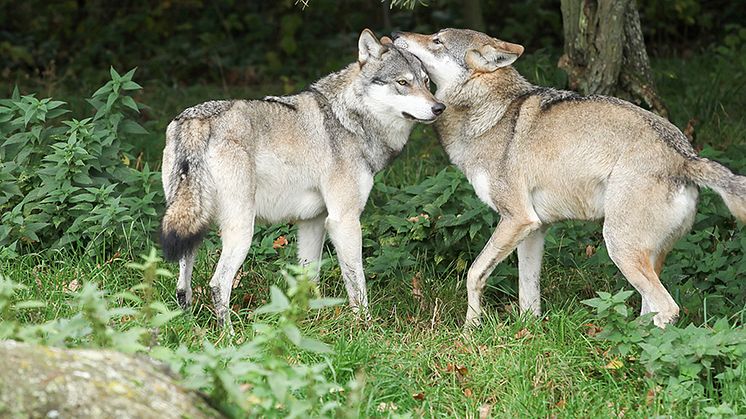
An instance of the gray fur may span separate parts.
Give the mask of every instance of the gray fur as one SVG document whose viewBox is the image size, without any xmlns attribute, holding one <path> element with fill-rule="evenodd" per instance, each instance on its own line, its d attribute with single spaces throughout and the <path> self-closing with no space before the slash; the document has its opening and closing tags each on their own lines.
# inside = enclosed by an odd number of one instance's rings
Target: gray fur
<svg viewBox="0 0 746 419">
<path fill-rule="evenodd" d="M 298 259 L 303 265 L 318 264 L 327 230 L 335 247 L 352 308 L 367 311 L 367 297 L 362 262 L 362 236 L 359 219 L 372 186 L 374 174 L 388 164 L 403 148 L 415 121 L 405 117 L 413 114 L 420 121 L 433 121 L 437 115 L 433 109 L 437 103 L 425 82 L 424 70 L 416 58 L 392 46 L 382 46 L 367 29 L 361 34 L 360 55 L 365 62 L 355 63 L 314 83 L 308 90 L 291 96 L 271 96 L 258 100 L 212 101 L 187 109 L 169 124 L 163 159 L 163 183 L 167 198 L 167 207 L 162 226 L 162 243 L 166 257 L 181 260 L 177 294 L 180 304 L 188 306 L 191 300 L 191 273 L 200 239 L 213 222 L 220 228 L 223 248 L 210 285 L 219 322 L 229 320 L 228 312 L 232 281 L 249 250 L 255 222 L 298 222 Z M 406 78 L 412 82 L 405 87 L 396 82 Z"/>
<path fill-rule="evenodd" d="M 627 279 L 642 295 L 642 313 L 655 312 L 654 322 L 661 327 L 677 318 L 680 309 L 658 278 L 666 255 L 694 223 L 698 191 L 696 185 L 710 187 L 719 193 L 732 213 L 740 220 L 746 221 L 746 177 L 736 175 L 720 164 L 698 156 L 684 135 L 670 122 L 623 100 L 597 95 L 585 97 L 576 93 L 531 85 L 509 65 L 524 49 L 475 31 L 447 29 L 433 35 L 399 34 L 394 42 L 420 58 L 439 88 L 436 94 L 449 108 L 435 124 L 441 143 L 452 162 L 463 171 L 482 200 L 501 214 L 501 221 L 483 250 L 470 267 L 467 277 L 468 304 L 467 326 L 478 324 L 481 312 L 481 294 L 487 278 L 496 266 L 515 249 L 519 248 L 519 298 L 522 311 L 540 314 L 539 277 L 544 230 L 552 223 L 567 219 L 604 219 L 603 233 L 609 255 Z"/>
<path fill-rule="evenodd" d="M 226 100 L 220 100 L 216 101 L 208 101 L 186 109 L 175 118 L 175 120 L 194 119 L 204 119 L 218 116 L 229 109 L 232 105 L 232 101 Z"/>
</svg>

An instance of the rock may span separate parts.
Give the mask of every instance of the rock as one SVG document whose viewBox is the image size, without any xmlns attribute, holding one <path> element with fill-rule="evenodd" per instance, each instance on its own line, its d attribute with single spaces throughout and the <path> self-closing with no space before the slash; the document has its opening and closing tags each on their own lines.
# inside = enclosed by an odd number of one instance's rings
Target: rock
<svg viewBox="0 0 746 419">
<path fill-rule="evenodd" d="M 176 377 L 165 368 L 146 357 L 135 357 L 108 350 L 78 350 L 54 348 L 11 341 L 0 341 L 0 417 L 21 418 L 196 418 L 214 418 L 223 416 L 214 409 L 197 393 L 179 385 Z"/>
</svg>

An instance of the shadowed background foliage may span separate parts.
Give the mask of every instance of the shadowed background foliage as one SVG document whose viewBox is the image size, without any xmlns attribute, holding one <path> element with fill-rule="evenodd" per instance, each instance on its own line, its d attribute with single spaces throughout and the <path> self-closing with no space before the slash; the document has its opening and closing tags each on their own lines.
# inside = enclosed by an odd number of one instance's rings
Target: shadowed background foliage
<svg viewBox="0 0 746 419">
<path fill-rule="evenodd" d="M 235 1 L 107 1 L 103 0 L 23 1 L 1 0 L 0 5 L 0 76 L 7 94 L 14 83 L 25 85 L 38 81 L 88 90 L 105 80 L 100 69 L 111 65 L 121 69 L 139 67 L 140 81 L 155 80 L 170 85 L 193 85 L 197 83 L 219 83 L 223 85 L 282 84 L 289 90 L 338 68 L 353 57 L 356 38 L 362 28 L 369 27 L 381 35 L 395 29 L 429 32 L 445 27 L 477 27 L 483 24 L 488 34 L 526 45 L 528 53 L 539 49 L 558 50 L 562 48 L 562 25 L 559 0 L 500 1 L 481 0 L 481 21 L 468 13 L 469 1 L 437 0 L 413 9 L 388 8 L 387 3 L 374 0 L 314 0 L 305 8 L 291 0 Z M 727 37 L 737 32 L 746 20 L 746 10 L 742 2 L 686 0 L 643 0 L 638 3 L 645 37 L 652 56 L 690 56 L 724 43 Z"/>
</svg>

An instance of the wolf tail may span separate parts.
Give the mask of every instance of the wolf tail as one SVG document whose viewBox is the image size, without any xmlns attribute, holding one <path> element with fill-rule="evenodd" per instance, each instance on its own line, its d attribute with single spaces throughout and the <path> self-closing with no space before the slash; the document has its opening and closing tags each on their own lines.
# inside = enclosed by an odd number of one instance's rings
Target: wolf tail
<svg viewBox="0 0 746 419">
<path fill-rule="evenodd" d="M 726 167 L 714 161 L 704 158 L 696 158 L 693 160 L 688 161 L 685 167 L 687 177 L 692 181 L 701 186 L 705 186 L 711 188 L 719 194 L 732 214 L 740 221 L 746 223 L 746 176 L 737 175 L 733 173 Z"/>
<path fill-rule="evenodd" d="M 213 212 L 213 202 L 214 188 L 212 178 L 204 160 L 205 153 L 210 134 L 210 120 L 199 118 L 176 119 L 169 124 L 163 160 L 163 183 L 167 204 L 161 226 L 160 239 L 165 259 L 175 261 L 198 247 L 208 230 Z"/>
</svg>

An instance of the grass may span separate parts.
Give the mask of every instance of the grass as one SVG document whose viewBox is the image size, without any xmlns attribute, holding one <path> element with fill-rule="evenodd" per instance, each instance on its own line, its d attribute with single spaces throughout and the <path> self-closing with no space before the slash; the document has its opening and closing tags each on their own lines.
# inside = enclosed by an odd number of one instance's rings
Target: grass
<svg viewBox="0 0 746 419">
<path fill-rule="evenodd" d="M 494 417 L 615 417 L 692 416 L 694 406 L 666 403 L 644 380 L 637 367 L 606 368 L 612 358 L 605 347 L 588 335 L 589 312 L 578 302 L 597 291 L 617 288 L 621 278 L 605 269 L 593 270 L 586 266 L 569 267 L 551 263 L 563 255 L 547 255 L 542 277 L 544 315 L 540 320 L 517 315 L 513 279 L 491 281 L 486 294 L 484 326 L 467 337 L 460 331 L 466 307 L 465 272 L 454 267 L 445 275 L 437 275 L 427 254 L 417 254 L 415 272 L 421 272 L 416 285 L 405 273 L 390 281 L 372 277 L 367 279 L 373 320 L 368 324 L 357 322 L 345 308 L 327 310 L 303 323 L 304 332 L 331 345 L 335 351 L 327 358 L 337 382 L 345 382 L 361 375 L 365 380 L 360 416 L 387 416 L 408 411 L 426 417 L 480 417 L 488 409 Z M 703 120 L 695 132 L 696 142 L 723 148 L 744 142 L 746 123 L 740 109 L 744 108 L 743 82 L 728 83 L 726 71 L 708 72 L 706 56 L 685 62 L 672 59 L 656 62 L 660 89 L 680 127 L 696 115 Z M 195 300 L 192 312 L 175 319 L 160 337 L 168 347 L 183 343 L 196 349 L 204 338 L 221 345 L 244 341 L 250 336 L 254 309 L 267 302 L 269 287 L 278 281 L 277 269 L 294 260 L 292 244 L 277 255 L 246 260 L 232 294 L 234 337 L 216 327 L 207 285 L 218 256 L 215 236 L 201 250 L 194 273 Z M 126 262 L 136 260 L 136 254 L 154 243 L 134 243 L 110 259 L 60 253 L 51 256 L 27 255 L 15 261 L 0 261 L 0 272 L 31 287 L 24 297 L 46 301 L 47 308 L 30 312 L 27 321 L 43 321 L 71 314 L 70 292 L 84 281 L 95 281 L 111 293 L 127 289 L 140 281 L 140 274 L 125 267 Z M 159 105 L 144 110 L 151 133 L 137 146 L 152 163 L 158 160 L 167 121 L 185 107 L 208 99 L 230 97 L 255 97 L 278 92 L 270 86 L 260 89 L 203 86 L 177 88 L 148 83 L 139 102 Z M 419 182 L 448 164 L 429 127 L 419 127 L 405 151 L 376 181 L 398 186 Z M 529 78 L 548 84 L 558 80 L 553 57 L 546 53 L 530 57 L 523 66 L 533 71 Z M 338 265 L 333 261 L 324 267 L 320 283 L 323 296 L 346 297 Z M 175 280 L 158 280 L 155 296 L 175 307 Z M 299 362 L 318 361 L 318 357 L 299 352 L 294 355 Z M 261 243 L 262 235 L 256 235 L 253 243 Z M 474 243 L 475 254 L 483 243 Z M 326 255 L 334 259 L 330 247 Z"/>
<path fill-rule="evenodd" d="M 543 281 L 551 291 L 544 302 L 545 312 L 543 318 L 520 317 L 512 297 L 492 291 L 488 295 L 483 326 L 468 336 L 461 332 L 465 295 L 462 278 L 457 275 L 440 278 L 423 277 L 416 293 L 410 281 L 370 282 L 369 287 L 373 320 L 367 324 L 359 322 L 343 307 L 326 310 L 302 323 L 303 333 L 330 344 L 334 352 L 328 357 L 334 380 L 343 383 L 361 376 L 364 380 L 363 402 L 360 407 L 360 416 L 387 416 L 392 413 L 413 412 L 415 416 L 438 417 L 479 417 L 480 409 L 491 409 L 493 417 L 516 416 L 547 417 L 647 417 L 659 415 L 691 415 L 691 406 L 668 404 L 654 394 L 636 368 L 625 365 L 617 369 L 606 367 L 613 358 L 604 345 L 588 335 L 590 314 L 571 293 L 575 289 L 564 287 L 569 275 L 547 268 Z M 178 317 L 161 334 L 162 343 L 170 347 L 182 343 L 197 350 L 204 337 L 218 345 L 239 343 L 250 338 L 254 309 L 266 303 L 269 286 L 277 282 L 276 264 L 271 261 L 248 262 L 233 293 L 235 336 L 216 327 L 206 282 L 216 259 L 214 250 L 200 253 L 195 276 L 195 300 L 192 312 Z M 0 268 L 8 277 L 32 285 L 23 297 L 47 301 L 47 307 L 31 313 L 29 321 L 39 322 L 73 314 L 69 294 L 84 281 L 92 279 L 111 292 L 127 289 L 140 281 L 139 273 L 123 266 L 134 256 L 128 254 L 113 260 L 97 260 L 61 254 L 51 259 L 27 256 L 12 264 L 1 264 Z M 338 267 L 329 263 L 322 271 L 321 288 L 323 295 L 344 297 L 345 293 L 339 277 Z M 160 280 L 156 285 L 156 297 L 176 306 L 173 280 Z M 299 362 L 318 362 L 320 357 L 298 351 L 293 358 Z M 127 327 L 128 318 L 122 318 L 120 327 Z"/>
</svg>

